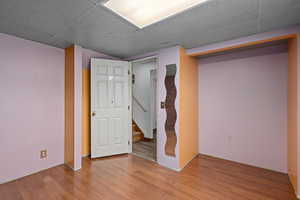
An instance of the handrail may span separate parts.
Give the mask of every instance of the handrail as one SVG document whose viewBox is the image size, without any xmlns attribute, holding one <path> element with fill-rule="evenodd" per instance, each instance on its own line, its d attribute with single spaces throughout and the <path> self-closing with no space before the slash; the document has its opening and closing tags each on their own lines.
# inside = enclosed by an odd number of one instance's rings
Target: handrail
<svg viewBox="0 0 300 200">
<path fill-rule="evenodd" d="M 134 95 L 133 97 L 132 95 L 133 99 L 143 111 L 143 112 L 147 112 L 147 111 L 143 106 Z"/>
</svg>

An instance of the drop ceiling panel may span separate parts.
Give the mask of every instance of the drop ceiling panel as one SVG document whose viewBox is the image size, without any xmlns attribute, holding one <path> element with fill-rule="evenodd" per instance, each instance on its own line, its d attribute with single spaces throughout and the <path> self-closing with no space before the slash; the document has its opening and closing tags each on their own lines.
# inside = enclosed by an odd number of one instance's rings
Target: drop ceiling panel
<svg viewBox="0 0 300 200">
<path fill-rule="evenodd" d="M 87 48 L 100 52 L 102 52 L 106 53 L 110 55 L 121 55 L 124 51 L 128 50 L 128 48 L 129 44 L 127 39 L 123 39 L 119 37 L 115 37 L 108 35 L 106 35 L 99 37 L 99 33 L 103 29 L 99 28 L 92 28 L 94 29 L 80 30 L 76 30 L 69 29 L 67 33 L 64 34 L 68 35 L 61 38 L 68 38 L 68 41 L 74 41 L 74 43 L 79 44 L 84 47 Z"/>
<path fill-rule="evenodd" d="M 53 37 L 51 34 L 43 32 L 39 30 L 33 29 L 22 25 L 0 20 L 0 33 L 3 33 L 16 36 L 22 38 L 42 43 L 47 44 L 54 46 L 59 46 L 57 45 L 53 45 Z"/>
<path fill-rule="evenodd" d="M 185 12 L 176 16 L 171 19 L 162 22 L 139 31 L 132 35 L 129 39 L 134 47 L 131 49 L 136 55 L 143 49 L 133 44 L 141 44 L 141 46 L 147 46 L 149 50 L 153 50 L 178 44 L 188 48 L 196 47 L 200 44 L 205 44 L 225 39 L 229 39 L 242 36 L 246 34 L 251 34 L 256 32 L 257 26 L 256 22 L 258 13 L 256 8 L 257 8 L 258 1 L 252 1 L 245 4 L 241 3 L 234 3 L 237 1 L 231 0 L 227 0 L 225 4 L 224 1 L 212 1 L 199 6 L 193 9 L 193 12 Z M 237 12 L 232 12 L 235 10 L 240 10 Z"/>
<path fill-rule="evenodd" d="M 15 14 L 11 13 L 12 8 L 17 4 L 18 0 L 8 0 L 6 1 L 0 1 L 0 20 L 1 18 L 3 22 L 3 18 L 13 17 L 14 15 Z"/>
<path fill-rule="evenodd" d="M 96 5 L 90 9 L 75 20 L 73 22 L 67 29 L 57 34 L 58 37 L 63 38 L 68 38 L 67 41 L 72 41 L 85 47 L 95 50 L 107 53 L 114 55 L 119 55 L 121 52 L 128 51 L 128 44 L 129 46 L 128 36 L 133 33 L 136 32 L 137 28 L 133 26 L 128 25 L 128 22 L 119 19 L 119 17 L 113 14 L 105 8 L 100 5 Z"/>
<path fill-rule="evenodd" d="M 84 47 L 110 54 L 114 56 L 125 57 L 148 52 L 175 45 L 181 45 L 187 48 L 191 48 L 207 44 L 245 36 L 297 24 L 300 24 L 300 0 L 211 0 L 187 11 L 149 26 L 143 29 L 139 29 L 101 5 L 102 0 L 28 0 L 24 1 L 16 0 L 4 0 L 0 2 L 0 32 L 11 34 L 27 39 L 41 42 L 63 48 L 73 43 L 75 43 Z"/>
<path fill-rule="evenodd" d="M 118 16 L 112 13 L 112 12 L 100 5 L 96 5 L 95 7 L 86 12 L 76 20 L 76 24 L 73 24 L 73 28 L 77 30 L 87 30 L 87 29 L 91 30 L 95 29 L 99 31 L 99 34 L 103 36 L 108 35 L 116 35 L 120 37 L 125 36 L 131 33 L 133 33 L 138 29 L 126 21 L 122 19 Z"/>
<path fill-rule="evenodd" d="M 295 24 L 299 24 L 300 20 L 300 0 L 262 0 L 261 3 L 261 18 L 259 22 L 260 24 L 261 30 L 259 31 L 265 31 L 273 29 L 280 28 Z"/>
<path fill-rule="evenodd" d="M 55 34 L 69 27 L 73 24 L 75 20 L 86 12 L 94 6 L 90 1 L 86 0 L 52 0 L 47 4 L 40 4 L 37 8 L 38 12 L 33 14 L 32 17 L 33 18 L 30 22 L 30 26 L 35 27 L 42 27 L 42 29 L 52 34 Z M 55 14 L 52 13 L 55 12 Z"/>
<path fill-rule="evenodd" d="M 42 32 L 48 33 L 53 36 L 62 31 L 72 24 L 74 20 L 94 5 L 90 0 L 35 0 L 17 1 L 13 0 L 13 3 L 5 3 L 11 1 L 6 1 L 3 3 L 6 7 L 5 12 L 1 15 L 3 21 L 17 24 L 28 28 L 29 29 L 39 30 Z"/>
</svg>

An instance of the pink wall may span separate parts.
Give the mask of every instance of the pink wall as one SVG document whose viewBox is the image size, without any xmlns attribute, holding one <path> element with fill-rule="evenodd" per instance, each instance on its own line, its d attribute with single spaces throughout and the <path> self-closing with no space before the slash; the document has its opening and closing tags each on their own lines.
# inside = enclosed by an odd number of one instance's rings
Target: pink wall
<svg viewBox="0 0 300 200">
<path fill-rule="evenodd" d="M 64 160 L 64 50 L 2 34 L 0 34 L 0 129 L 0 183 L 12 180 L 56 165 L 62 164 Z M 41 149 L 48 149 L 48 159 L 42 159 L 39 158 Z"/>
<path fill-rule="evenodd" d="M 268 47 L 202 59 L 199 60 L 199 99 L 200 103 L 199 110 L 200 115 L 199 126 L 200 137 L 199 141 L 200 153 L 206 154 L 247 164 L 282 172 L 287 172 L 287 77 L 288 57 L 286 44 L 281 46 Z"/>
</svg>

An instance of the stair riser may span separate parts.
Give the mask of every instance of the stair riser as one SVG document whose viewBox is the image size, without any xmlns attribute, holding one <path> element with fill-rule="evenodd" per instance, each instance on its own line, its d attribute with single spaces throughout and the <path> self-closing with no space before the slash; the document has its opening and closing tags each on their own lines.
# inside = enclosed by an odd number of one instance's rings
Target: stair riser
<svg viewBox="0 0 300 200">
<path fill-rule="evenodd" d="M 132 123 L 132 129 L 133 133 L 132 131 L 133 138 L 133 142 L 137 142 L 142 140 L 144 139 L 144 135 L 142 131 L 141 130 L 133 120 Z M 141 134 L 134 134 L 138 132 Z"/>
<path fill-rule="evenodd" d="M 134 142 L 138 142 L 142 140 L 143 140 L 143 136 L 141 135 L 137 135 L 133 137 L 133 142 L 136 143 Z"/>
</svg>

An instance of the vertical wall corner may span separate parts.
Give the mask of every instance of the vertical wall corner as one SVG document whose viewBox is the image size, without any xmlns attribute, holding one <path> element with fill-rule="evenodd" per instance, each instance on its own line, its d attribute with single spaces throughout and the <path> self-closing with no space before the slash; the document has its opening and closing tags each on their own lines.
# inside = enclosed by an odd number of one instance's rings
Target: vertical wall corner
<svg viewBox="0 0 300 200">
<path fill-rule="evenodd" d="M 180 131 L 179 143 L 180 155 L 180 169 L 184 168 L 194 157 L 198 155 L 198 103 L 198 63 L 197 58 L 186 55 L 186 49 L 180 48 L 180 84 L 180 107 L 179 111 L 180 119 L 179 123 Z"/>
<path fill-rule="evenodd" d="M 176 141 L 174 152 L 170 153 L 166 153 L 166 149 L 165 149 L 167 141 L 166 129 L 165 125 L 167 116 L 165 108 L 160 107 L 157 112 L 157 128 L 158 132 L 157 137 L 157 160 L 159 164 L 174 170 L 178 171 L 180 170 L 179 159 L 180 154 L 179 151 L 179 124 L 180 117 L 179 114 L 179 90 L 180 86 L 179 82 L 179 78 L 180 68 L 179 70 L 180 62 L 179 64 L 180 58 L 179 51 L 180 47 L 177 46 L 172 47 L 160 50 L 158 54 L 158 60 L 159 66 L 157 69 L 157 86 L 159 90 L 157 94 L 157 102 L 163 103 L 167 100 L 166 97 L 167 93 L 165 87 L 165 81 L 167 73 L 167 66 L 172 66 L 173 70 L 176 65 L 176 73 L 174 79 L 174 84 L 172 85 L 176 87 L 176 96 L 174 104 L 174 107 L 176 111 L 176 120 L 174 128 L 175 135 L 174 136 Z M 174 141 L 173 139 L 173 144 L 175 143 Z"/>
<path fill-rule="evenodd" d="M 175 85 L 177 89 L 177 96 L 175 102 L 175 108 L 177 112 L 177 118 L 175 126 L 175 130 L 177 139 L 175 151 L 175 157 L 166 155 L 163 147 L 164 147 L 166 140 L 165 134 L 158 134 L 158 163 L 172 169 L 179 170 L 183 169 L 192 159 L 198 155 L 198 77 L 198 62 L 197 58 L 187 55 L 186 50 L 178 46 L 169 48 L 159 51 L 158 85 L 159 88 L 164 88 L 164 82 L 167 71 L 166 66 L 175 65 L 177 66 L 177 70 L 175 78 Z M 161 133 L 165 133 L 164 125 L 165 117 L 164 109 L 160 109 L 158 113 L 158 129 Z M 158 102 L 165 100 L 166 94 L 162 89 L 158 96 Z"/>
<path fill-rule="evenodd" d="M 64 160 L 65 164 L 74 170 L 77 170 L 81 168 L 81 129 L 82 125 L 81 120 L 82 98 L 81 100 L 82 92 L 82 58 L 81 47 L 73 45 L 65 49 L 65 135 Z"/>
<path fill-rule="evenodd" d="M 291 38 L 288 42 L 288 61 L 289 65 L 288 66 L 288 175 L 296 193 L 298 193 L 299 189 L 298 179 L 299 179 L 298 172 L 299 174 L 299 152 L 298 154 L 299 146 L 298 148 L 299 130 L 298 126 L 299 120 L 299 110 L 298 112 L 299 106 L 299 79 L 298 50 L 299 49 L 298 42 L 298 36 Z"/>
</svg>

